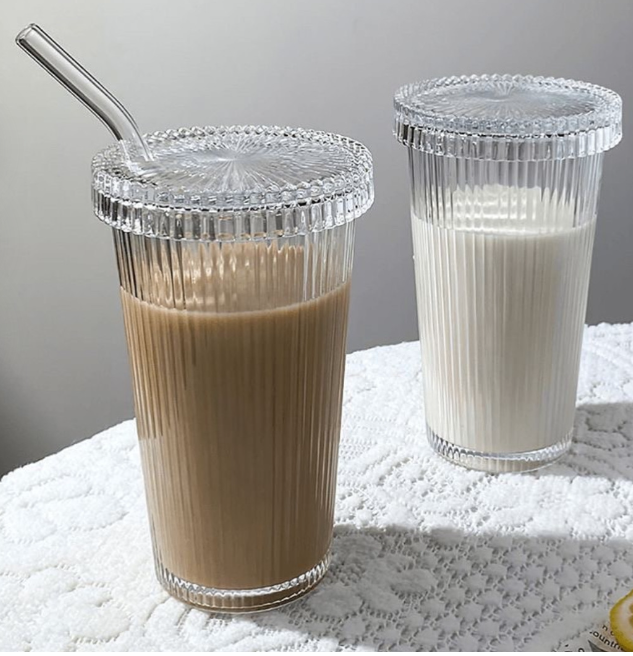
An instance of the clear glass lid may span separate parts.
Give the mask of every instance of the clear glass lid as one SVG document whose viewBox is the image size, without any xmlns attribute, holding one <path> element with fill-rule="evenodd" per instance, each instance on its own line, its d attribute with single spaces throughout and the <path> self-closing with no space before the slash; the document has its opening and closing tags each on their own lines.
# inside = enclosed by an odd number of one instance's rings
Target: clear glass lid
<svg viewBox="0 0 633 656">
<path fill-rule="evenodd" d="M 155 161 L 129 163 L 117 144 L 100 152 L 93 160 L 93 198 L 96 216 L 111 226 L 139 234 L 176 239 L 225 240 L 245 240 L 305 233 L 327 228 L 353 220 L 365 212 L 373 202 L 373 172 L 371 155 L 363 145 L 345 137 L 323 132 L 290 128 L 251 126 L 189 128 L 156 133 L 146 138 Z"/>
<path fill-rule="evenodd" d="M 420 150 L 441 155 L 496 160 L 539 160 L 581 157 L 602 152 L 616 145 L 622 137 L 622 102 L 620 96 L 613 91 L 591 84 L 563 79 L 516 75 L 483 75 L 439 78 L 406 85 L 398 90 L 395 96 L 395 136 L 401 143 Z"/>
</svg>

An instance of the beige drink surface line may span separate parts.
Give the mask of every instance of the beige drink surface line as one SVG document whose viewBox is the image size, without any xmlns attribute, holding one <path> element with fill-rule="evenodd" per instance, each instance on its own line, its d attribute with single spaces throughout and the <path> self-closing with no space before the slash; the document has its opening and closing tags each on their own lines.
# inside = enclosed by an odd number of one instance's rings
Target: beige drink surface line
<svg viewBox="0 0 633 656">
<path fill-rule="evenodd" d="M 549 233 L 541 229 L 537 221 L 526 222 L 523 233 L 497 229 L 492 221 L 481 230 L 447 229 L 413 217 L 413 229 L 426 416 L 430 429 L 441 439 L 474 451 L 499 454 L 525 452 L 547 447 L 567 437 L 573 423 L 595 220 L 579 227 L 568 227 Z"/>
<path fill-rule="evenodd" d="M 213 313 L 162 308 L 139 300 L 121 289 L 134 384 L 136 410 L 151 526 L 159 560 L 171 573 L 187 581 L 212 588 L 243 589 L 262 587 L 284 582 L 313 568 L 327 553 L 331 539 L 342 392 L 349 287 L 348 283 L 313 300 L 262 311 Z"/>
</svg>

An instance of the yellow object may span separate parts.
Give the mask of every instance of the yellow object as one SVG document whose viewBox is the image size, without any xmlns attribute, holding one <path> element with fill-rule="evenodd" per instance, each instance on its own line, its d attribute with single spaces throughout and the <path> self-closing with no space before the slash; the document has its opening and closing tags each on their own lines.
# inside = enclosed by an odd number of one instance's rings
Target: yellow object
<svg viewBox="0 0 633 656">
<path fill-rule="evenodd" d="M 610 611 L 611 630 L 621 648 L 625 651 L 633 651 L 633 590 L 617 602 Z"/>
</svg>

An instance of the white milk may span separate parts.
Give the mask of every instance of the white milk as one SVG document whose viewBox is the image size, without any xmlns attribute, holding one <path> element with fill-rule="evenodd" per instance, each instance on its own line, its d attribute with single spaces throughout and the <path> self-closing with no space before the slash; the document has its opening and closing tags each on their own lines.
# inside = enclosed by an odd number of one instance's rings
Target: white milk
<svg viewBox="0 0 633 656">
<path fill-rule="evenodd" d="M 571 209 L 563 217 L 559 206 L 556 218 L 557 232 L 552 232 L 552 204 L 544 205 L 542 211 L 532 203 L 527 212 L 528 220 L 507 221 L 508 214 L 499 214 L 498 206 L 493 210 L 478 209 L 476 228 L 459 227 L 459 206 L 453 210 L 453 229 L 440 228 L 413 216 L 413 234 L 427 425 L 439 437 L 458 446 L 485 453 L 515 453 L 541 449 L 563 440 L 572 430 L 595 220 L 574 228 Z"/>
</svg>

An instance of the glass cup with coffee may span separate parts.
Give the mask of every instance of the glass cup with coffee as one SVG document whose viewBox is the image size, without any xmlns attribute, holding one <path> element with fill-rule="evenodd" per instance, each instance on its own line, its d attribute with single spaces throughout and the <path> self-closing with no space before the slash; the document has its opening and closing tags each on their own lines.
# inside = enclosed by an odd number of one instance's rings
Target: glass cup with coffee
<svg viewBox="0 0 633 656">
<path fill-rule="evenodd" d="M 93 161 L 93 197 L 95 214 L 113 229 L 155 563 L 159 580 L 172 595 L 192 604 L 219 611 L 259 611 L 291 600 L 311 589 L 327 570 L 332 532 L 355 221 L 373 201 L 372 162 L 366 147 L 345 137 L 308 130 L 267 127 L 207 127 L 161 132 L 146 138 L 154 162 L 129 162 L 117 145 L 100 152 Z"/>
</svg>

